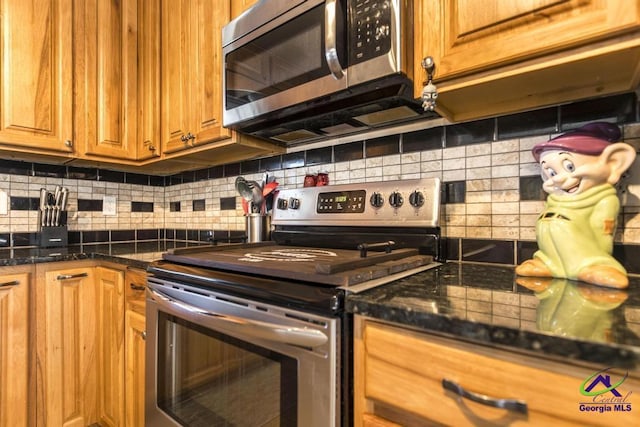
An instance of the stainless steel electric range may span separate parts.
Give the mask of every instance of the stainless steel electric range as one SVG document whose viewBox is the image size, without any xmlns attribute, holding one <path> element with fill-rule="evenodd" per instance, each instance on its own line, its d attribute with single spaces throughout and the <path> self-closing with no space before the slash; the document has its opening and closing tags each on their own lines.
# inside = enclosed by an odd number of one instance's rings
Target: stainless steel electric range
<svg viewBox="0 0 640 427">
<path fill-rule="evenodd" d="M 274 202 L 271 242 L 176 249 L 165 253 L 162 260 L 149 266 L 147 309 L 147 379 L 146 410 L 147 424 L 157 426 L 263 425 L 270 426 L 334 426 L 351 424 L 352 352 L 351 317 L 343 310 L 344 296 L 432 268 L 442 261 L 439 224 L 440 180 L 430 179 L 389 181 L 280 190 Z"/>
</svg>

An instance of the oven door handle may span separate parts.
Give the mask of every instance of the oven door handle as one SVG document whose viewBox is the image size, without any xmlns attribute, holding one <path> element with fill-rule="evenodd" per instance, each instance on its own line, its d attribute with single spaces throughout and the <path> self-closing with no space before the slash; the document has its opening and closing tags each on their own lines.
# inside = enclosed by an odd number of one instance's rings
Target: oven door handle
<svg viewBox="0 0 640 427">
<path fill-rule="evenodd" d="M 328 341 L 328 337 L 322 332 L 318 330 L 283 325 L 212 312 L 175 299 L 155 289 L 147 287 L 148 295 L 161 307 L 172 312 L 177 312 L 192 316 L 197 316 L 204 325 L 245 336 L 286 344 L 309 348 L 321 346 Z"/>
</svg>

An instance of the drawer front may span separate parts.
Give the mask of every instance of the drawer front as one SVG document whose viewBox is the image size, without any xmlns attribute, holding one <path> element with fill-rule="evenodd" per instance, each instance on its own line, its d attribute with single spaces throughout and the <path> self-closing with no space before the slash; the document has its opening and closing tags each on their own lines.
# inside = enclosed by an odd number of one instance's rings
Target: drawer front
<svg viewBox="0 0 640 427">
<path fill-rule="evenodd" d="M 505 424 L 522 425 L 529 423 L 537 425 L 640 425 L 640 382 L 629 377 L 615 389 L 622 397 L 615 397 L 614 392 L 607 392 L 597 397 L 584 396 L 579 392 L 597 379 L 587 380 L 596 370 L 573 367 L 525 356 L 500 358 L 475 352 L 472 346 L 374 322 L 366 322 L 363 334 L 364 344 L 361 364 L 356 358 L 356 378 L 360 369 L 364 369 L 364 393 L 367 400 L 380 403 L 435 422 L 451 425 Z M 443 378 L 453 382 L 470 392 L 495 398 L 520 400 L 527 404 L 528 414 L 522 414 L 477 403 L 443 388 Z M 606 371 L 603 375 L 610 374 L 610 383 L 616 383 L 624 377 L 624 371 Z M 621 404 L 617 407 L 602 404 L 604 399 L 614 399 Z M 592 390 L 603 390 L 606 386 L 600 382 Z M 507 352 L 495 350 L 496 355 Z M 592 404 L 594 398 L 601 403 Z"/>
<path fill-rule="evenodd" d="M 137 269 L 128 268 L 125 273 L 125 291 L 126 303 L 129 309 L 132 306 L 142 306 L 144 309 L 145 299 L 145 294 L 147 274 L 146 271 Z"/>
</svg>

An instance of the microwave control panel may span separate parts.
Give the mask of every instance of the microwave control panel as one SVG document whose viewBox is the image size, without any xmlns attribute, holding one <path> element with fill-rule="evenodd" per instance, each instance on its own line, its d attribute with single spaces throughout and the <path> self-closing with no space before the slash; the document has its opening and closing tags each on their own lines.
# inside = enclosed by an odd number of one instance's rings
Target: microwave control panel
<svg viewBox="0 0 640 427">
<path fill-rule="evenodd" d="M 350 50 L 350 66 L 385 54 L 391 49 L 392 19 L 393 6 L 391 0 L 355 0 L 350 3 L 350 19 L 351 23 L 350 28 L 349 40 Z"/>
</svg>

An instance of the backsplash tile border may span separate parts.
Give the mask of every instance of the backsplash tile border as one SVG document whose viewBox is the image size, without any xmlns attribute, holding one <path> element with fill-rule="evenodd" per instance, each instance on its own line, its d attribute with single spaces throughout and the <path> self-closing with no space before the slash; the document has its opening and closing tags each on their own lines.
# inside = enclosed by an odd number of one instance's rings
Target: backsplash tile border
<svg viewBox="0 0 640 427">
<path fill-rule="evenodd" d="M 244 225 L 236 218 L 239 205 L 237 196 L 229 197 L 233 178 L 244 173 L 257 174 L 276 169 L 283 185 L 299 185 L 300 173 L 309 166 L 320 167 L 324 164 L 330 170 L 333 183 L 429 176 L 441 176 L 445 188 L 453 190 L 443 194 L 443 234 L 448 244 L 447 253 L 460 260 L 496 263 L 520 263 L 525 253 L 536 251 L 534 224 L 545 195 L 535 188 L 540 179 L 537 165 L 528 159 L 531 146 L 538 140 L 593 120 L 617 121 L 639 150 L 640 127 L 638 115 L 637 100 L 634 94 L 625 94 L 542 109 L 531 112 L 398 134 L 394 137 L 357 141 L 191 171 L 169 176 L 157 176 L 96 169 L 0 160 L 0 174 L 13 174 L 20 185 L 20 176 L 33 177 L 44 182 L 50 179 L 77 180 L 81 194 L 111 194 L 123 185 L 133 187 L 124 200 L 117 200 L 132 207 L 134 203 L 144 204 L 146 212 L 135 212 L 131 218 L 110 219 L 94 216 L 76 218 L 78 230 L 70 231 L 70 242 L 87 245 L 112 247 L 113 241 L 82 242 L 84 233 L 93 233 L 85 227 L 90 226 L 98 230 L 140 225 L 148 216 L 157 213 L 167 216 L 171 204 L 183 202 L 184 212 L 170 212 L 178 215 L 175 221 L 165 221 L 161 238 L 179 246 L 202 241 L 199 232 L 169 228 L 192 222 L 185 218 L 194 218 L 193 224 L 211 223 L 214 228 L 226 228 L 225 234 L 245 232 L 236 228 Z M 640 242 L 639 207 L 623 210 L 621 216 L 630 227 L 624 230 L 626 242 Z M 632 256 L 640 257 L 640 244 L 616 244 L 614 252 L 633 273 L 640 273 L 640 267 L 634 264 Z M 180 200 L 167 196 L 147 200 L 134 195 L 147 193 L 145 186 L 158 187 L 166 194 L 178 186 L 187 193 Z M 211 191 L 214 185 L 213 209 L 219 217 L 213 218 L 209 208 L 196 218 L 192 203 Z M 479 240 L 501 249 L 469 255 L 470 250 Z M 20 246 L 29 245 L 31 233 L 14 233 Z M 28 197 L 29 211 L 37 208 L 37 198 Z M 10 243 L 14 241 L 11 233 L 1 233 L 0 237 L 8 235 Z M 25 224 L 34 218 L 27 216 L 22 220 Z M 537 117 L 540 125 L 531 122 L 533 116 Z M 211 196 L 207 195 L 207 203 L 211 203 Z M 172 233 L 178 239 L 169 239 Z M 204 182 L 193 187 L 189 184 Z"/>
</svg>

